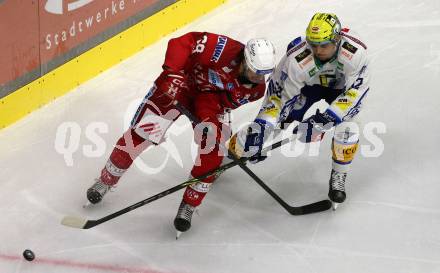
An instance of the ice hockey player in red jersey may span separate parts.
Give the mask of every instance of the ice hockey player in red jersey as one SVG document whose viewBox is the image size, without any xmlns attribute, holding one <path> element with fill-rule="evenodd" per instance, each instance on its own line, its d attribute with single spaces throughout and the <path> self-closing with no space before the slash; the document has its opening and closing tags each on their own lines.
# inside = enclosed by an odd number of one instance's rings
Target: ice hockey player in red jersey
<svg viewBox="0 0 440 273">
<path fill-rule="evenodd" d="M 228 109 L 234 109 L 248 102 L 257 100 L 265 94 L 265 76 L 273 71 L 275 64 L 275 50 L 270 41 L 261 38 L 249 40 L 245 45 L 227 36 L 204 32 L 192 32 L 170 40 L 167 49 L 162 71 L 135 114 L 130 127 L 118 141 L 99 177 L 87 191 L 87 199 L 94 204 L 100 202 L 109 189 L 117 184 L 121 177 L 131 165 L 136 157 L 151 145 L 157 145 L 163 142 L 165 133 L 169 127 L 181 114 L 174 105 L 175 100 L 190 112 L 198 119 L 211 125 L 200 134 L 195 132 L 195 140 L 199 145 L 199 152 L 198 159 L 191 172 L 192 177 L 200 176 L 220 166 L 223 157 L 219 151 L 219 142 L 224 143 L 230 136 L 224 137 L 224 133 L 220 132 L 225 125 L 219 118 Z M 200 182 L 187 187 L 177 213 L 174 224 L 178 232 L 184 232 L 190 228 L 192 215 L 195 209 L 202 201 L 215 177 L 211 176 Z M 216 133 L 216 140 L 212 149 L 205 149 L 207 133 Z"/>
<path fill-rule="evenodd" d="M 286 124 L 296 121 L 300 122 L 297 132 L 299 141 L 308 142 L 321 141 L 323 134 L 334 129 L 332 145 L 332 167 L 329 183 L 329 191 L 328 195 L 335 208 L 346 199 L 345 184 L 350 167 L 357 150 L 359 139 L 359 114 L 369 90 L 370 71 L 366 45 L 353 30 L 342 28 L 339 19 L 335 14 L 327 13 L 315 13 L 306 29 L 306 36 L 294 39 L 288 46 L 286 54 L 280 61 L 268 82 L 268 90 L 261 109 L 252 126 L 251 130 L 247 129 L 238 132 L 231 140 L 230 149 L 240 156 L 245 151 L 254 163 L 262 160 L 266 157 L 260 153 L 264 142 L 270 137 L 274 131 L 279 133 L 281 129 L 287 128 Z M 312 105 L 321 100 L 325 100 L 329 105 L 323 113 L 318 112 L 310 117 L 303 119 L 306 112 Z"/>
</svg>

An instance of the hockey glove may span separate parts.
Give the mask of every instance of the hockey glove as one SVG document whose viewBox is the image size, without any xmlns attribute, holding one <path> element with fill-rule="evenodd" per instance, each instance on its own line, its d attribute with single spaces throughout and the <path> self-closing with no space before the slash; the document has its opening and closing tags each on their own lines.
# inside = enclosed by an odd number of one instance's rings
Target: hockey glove
<svg viewBox="0 0 440 273">
<path fill-rule="evenodd" d="M 317 142 L 322 140 L 324 135 L 326 131 L 330 130 L 335 124 L 335 120 L 328 112 L 320 113 L 318 108 L 315 115 L 313 115 L 302 122 L 293 130 L 293 134 L 298 134 L 298 140 L 304 143 Z"/>
<path fill-rule="evenodd" d="M 227 108 L 235 109 L 243 105 L 256 100 L 264 96 L 265 90 L 265 85 L 240 85 L 236 79 L 234 79 L 233 82 L 228 82 L 226 85 L 229 90 L 224 90 L 221 94 L 222 102 Z"/>
<path fill-rule="evenodd" d="M 171 105 L 175 100 L 179 100 L 181 94 L 189 90 L 185 74 L 179 71 L 177 72 L 169 70 L 164 70 L 161 74 L 155 81 L 156 90 L 157 94 L 156 99 L 157 97 L 156 103 L 160 104 L 160 106 L 167 107 Z"/>
<path fill-rule="evenodd" d="M 244 147 L 244 151 L 249 155 L 249 161 L 253 164 L 264 160 L 268 157 L 261 153 L 265 138 L 267 138 L 272 132 L 274 128 L 272 125 L 261 119 L 256 119 L 253 125 L 248 128 L 248 132 L 245 143 Z"/>
<path fill-rule="evenodd" d="M 231 152 L 236 158 L 249 157 L 249 161 L 253 164 L 266 159 L 267 156 L 261 154 L 262 147 L 264 143 L 264 137 L 269 135 L 273 131 L 273 126 L 266 123 L 266 121 L 260 119 L 256 119 L 254 123 L 245 130 L 240 131 L 232 137 L 229 143 L 229 156 L 232 160 L 233 156 L 232 157 Z"/>
</svg>

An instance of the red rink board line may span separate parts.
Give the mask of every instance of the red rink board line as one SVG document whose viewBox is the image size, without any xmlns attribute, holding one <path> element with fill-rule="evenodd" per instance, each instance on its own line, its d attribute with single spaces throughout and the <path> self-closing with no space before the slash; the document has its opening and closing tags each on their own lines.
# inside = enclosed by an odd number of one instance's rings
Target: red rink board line
<svg viewBox="0 0 440 273">
<path fill-rule="evenodd" d="M 160 271 L 144 268 L 126 267 L 115 265 L 106 264 L 84 263 L 72 261 L 65 260 L 61 260 L 42 258 L 36 258 L 32 262 L 27 261 L 21 256 L 8 255 L 0 254 L 0 260 L 13 261 L 21 261 L 31 264 L 40 265 L 48 265 L 65 267 L 83 269 L 87 269 L 100 270 L 104 272 L 135 273 L 166 273 Z"/>
</svg>

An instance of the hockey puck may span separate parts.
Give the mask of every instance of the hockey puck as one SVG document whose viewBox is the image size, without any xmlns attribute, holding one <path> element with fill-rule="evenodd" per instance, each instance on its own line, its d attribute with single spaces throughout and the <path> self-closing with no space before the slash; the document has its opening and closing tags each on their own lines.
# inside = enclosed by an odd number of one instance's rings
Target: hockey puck
<svg viewBox="0 0 440 273">
<path fill-rule="evenodd" d="M 35 259 L 35 255 L 34 252 L 28 249 L 26 249 L 25 251 L 24 249 L 23 256 L 27 261 L 33 261 Z"/>
</svg>

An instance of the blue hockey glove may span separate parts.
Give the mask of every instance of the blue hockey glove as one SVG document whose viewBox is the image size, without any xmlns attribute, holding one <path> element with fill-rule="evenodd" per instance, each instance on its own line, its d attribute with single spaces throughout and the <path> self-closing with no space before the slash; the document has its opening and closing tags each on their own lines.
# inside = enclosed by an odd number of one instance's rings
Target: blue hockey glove
<svg viewBox="0 0 440 273">
<path fill-rule="evenodd" d="M 330 130 L 335 125 L 335 118 L 327 112 L 320 113 L 318 108 L 315 115 L 313 115 L 302 122 L 293 130 L 293 134 L 298 134 L 298 140 L 304 143 L 316 142 L 321 141 L 326 131 Z"/>
<path fill-rule="evenodd" d="M 245 153 L 248 155 L 250 163 L 254 164 L 264 160 L 268 157 L 266 155 L 262 155 L 261 153 L 265 138 L 267 138 L 271 134 L 274 129 L 272 125 L 261 119 L 256 119 L 251 127 L 248 128 L 248 132 L 245 143 L 244 148 Z"/>
</svg>

